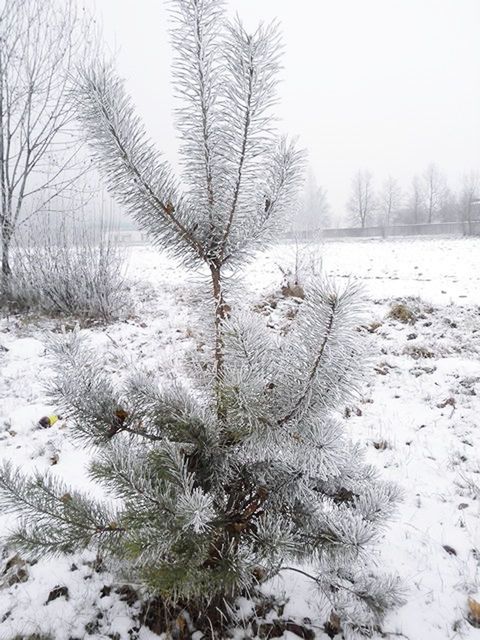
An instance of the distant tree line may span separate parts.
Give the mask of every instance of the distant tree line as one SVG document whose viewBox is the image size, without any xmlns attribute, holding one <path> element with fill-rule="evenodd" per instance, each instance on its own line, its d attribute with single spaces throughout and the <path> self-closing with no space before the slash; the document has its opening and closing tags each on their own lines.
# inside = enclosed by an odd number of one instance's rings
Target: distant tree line
<svg viewBox="0 0 480 640">
<path fill-rule="evenodd" d="M 463 176 L 460 188 L 455 190 L 449 186 L 445 175 L 437 165 L 432 162 L 421 175 L 415 175 L 407 189 L 403 189 L 395 177 L 389 176 L 378 189 L 375 185 L 373 174 L 367 170 L 360 170 L 353 175 L 347 208 L 348 216 L 346 224 L 363 228 L 370 226 L 382 226 L 387 227 L 393 225 L 464 221 L 470 223 L 474 220 L 480 218 L 480 171 L 471 171 Z M 333 218 L 326 190 L 317 184 L 314 174 L 310 171 L 304 186 L 303 196 L 293 222 L 293 231 L 312 231 L 339 225 Z"/>
<path fill-rule="evenodd" d="M 414 176 L 409 188 L 405 190 L 401 188 L 398 181 L 392 175 L 386 179 L 379 190 L 375 189 L 372 174 L 368 171 L 358 171 L 352 179 L 350 200 L 348 200 L 347 207 L 351 224 L 364 228 L 368 226 L 388 226 L 396 224 L 410 224 L 465 221 L 470 222 L 480 215 L 480 210 L 475 214 L 475 203 L 480 197 L 480 172 L 474 170 L 463 176 L 461 187 L 456 191 L 449 187 L 445 175 L 436 164 L 430 164 L 422 174 Z"/>
</svg>

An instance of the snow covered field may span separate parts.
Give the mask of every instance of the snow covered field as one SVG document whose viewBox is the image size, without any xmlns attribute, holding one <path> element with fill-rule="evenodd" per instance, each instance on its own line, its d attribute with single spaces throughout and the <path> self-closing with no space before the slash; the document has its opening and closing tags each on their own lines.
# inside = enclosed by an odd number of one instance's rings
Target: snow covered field
<svg viewBox="0 0 480 640">
<path fill-rule="evenodd" d="M 399 572 L 407 590 L 407 604 L 385 622 L 384 636 L 418 640 L 477 639 L 480 631 L 467 621 L 469 596 L 480 600 L 480 239 L 424 239 L 416 240 L 329 242 L 316 248 L 326 273 L 339 279 L 356 278 L 364 283 L 368 314 L 361 331 L 369 337 L 372 355 L 371 377 L 360 402 L 343 410 L 347 431 L 366 448 L 368 460 L 403 487 L 405 497 L 395 521 L 385 533 L 381 563 Z M 36 633 L 57 640 L 80 638 L 145 639 L 159 637 L 146 628 L 136 629 L 139 604 L 129 591 L 112 584 L 112 578 L 89 555 L 26 563 L 5 548 L 0 563 L 0 640 L 22 639 Z M 0 319 L 0 456 L 27 469 L 49 470 L 73 483 L 85 487 L 84 466 L 90 454 L 73 447 L 66 437 L 66 425 L 61 421 L 48 430 L 35 429 L 38 419 L 56 409 L 47 404 L 44 385 L 52 370 L 45 347 L 46 333 L 72 329 L 71 321 L 14 316 Z M 174 376 L 184 351 L 196 343 L 194 306 L 198 287 L 182 269 L 150 247 L 131 248 L 129 276 L 137 282 L 126 319 L 109 326 L 84 328 L 105 355 L 105 367 L 120 376 L 137 363 L 155 372 L 161 362 L 168 363 Z M 264 303 L 280 287 L 282 276 L 278 266 L 293 262 L 295 246 L 282 244 L 259 256 L 248 268 L 244 284 L 250 306 L 260 308 L 267 322 L 275 326 L 279 321 L 279 309 Z M 302 576 L 286 575 L 273 586 L 290 598 L 283 614 L 299 621 L 308 616 L 318 638 L 328 638 L 322 629 L 324 619 L 316 607 L 314 591 Z M 413 314 L 409 323 L 389 315 L 393 305 L 401 303 Z M 1 515 L 0 533 L 6 530 L 14 517 Z M 287 631 L 284 638 L 298 638 Z"/>
</svg>

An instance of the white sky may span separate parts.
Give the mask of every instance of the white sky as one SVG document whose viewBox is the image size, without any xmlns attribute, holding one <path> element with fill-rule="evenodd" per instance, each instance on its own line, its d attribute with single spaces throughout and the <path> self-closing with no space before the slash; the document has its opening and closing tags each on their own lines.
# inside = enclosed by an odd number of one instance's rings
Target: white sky
<svg viewBox="0 0 480 640">
<path fill-rule="evenodd" d="M 349 194 L 351 176 L 361 167 L 372 171 L 378 186 L 391 173 L 407 187 L 414 173 L 421 173 L 431 161 L 438 163 L 455 187 L 464 172 L 480 168 L 480 0 L 227 0 L 232 13 L 238 12 L 249 28 L 277 17 L 281 20 L 286 49 L 278 112 L 281 130 L 300 137 L 301 144 L 309 149 L 311 164 L 319 183 L 326 188 L 335 212 L 341 214 Z M 177 147 L 172 121 L 173 105 L 170 72 L 170 49 L 165 1 L 161 0 L 84 0 L 85 5 L 93 7 L 103 24 L 104 35 L 111 48 L 118 51 L 118 66 L 153 138 L 168 157 L 174 161 Z"/>
</svg>

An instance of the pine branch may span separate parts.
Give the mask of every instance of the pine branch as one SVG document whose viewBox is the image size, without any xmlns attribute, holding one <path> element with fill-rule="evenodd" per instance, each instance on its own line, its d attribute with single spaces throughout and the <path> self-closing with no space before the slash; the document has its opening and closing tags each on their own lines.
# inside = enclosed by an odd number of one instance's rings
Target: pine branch
<svg viewBox="0 0 480 640">
<path fill-rule="evenodd" d="M 209 226 L 202 229 L 203 234 L 209 233 L 211 243 L 217 234 L 218 207 L 224 199 L 222 184 L 222 155 L 227 151 L 223 139 L 223 132 L 219 116 L 217 104 L 221 88 L 220 59 L 222 49 L 220 40 L 224 18 L 224 3 L 217 0 L 172 0 L 170 4 L 173 26 L 171 31 L 175 54 L 173 68 L 175 79 L 175 90 L 182 104 L 177 110 L 177 126 L 182 142 L 181 154 L 185 177 L 192 186 L 194 199 L 199 210 L 204 209 L 208 211 Z"/>
<path fill-rule="evenodd" d="M 0 504 L 5 511 L 20 511 L 21 519 L 19 526 L 10 537 L 12 544 L 30 553 L 34 553 L 40 547 L 46 552 L 54 554 L 76 551 L 95 545 L 110 544 L 115 542 L 104 538 L 113 536 L 116 540 L 124 531 L 118 524 L 119 514 L 102 504 L 88 499 L 81 494 L 68 488 L 64 483 L 50 475 L 43 477 L 37 474 L 30 478 L 20 473 L 7 461 L 0 469 Z"/>
<path fill-rule="evenodd" d="M 308 374 L 307 379 L 302 392 L 295 404 L 288 414 L 276 421 L 279 427 L 292 419 L 305 402 L 311 391 L 314 382 L 328 342 L 330 340 L 332 332 L 334 319 L 336 314 L 337 304 L 338 300 L 334 297 L 332 297 L 326 302 L 329 307 L 328 316 L 323 339 L 319 345 L 317 355 Z"/>
<path fill-rule="evenodd" d="M 259 28 L 253 35 L 248 33 L 238 19 L 234 24 L 228 26 L 228 37 L 224 43 L 226 78 L 221 104 L 225 130 L 228 136 L 229 155 L 224 157 L 225 180 L 229 187 L 230 193 L 219 255 L 220 262 L 224 261 L 227 256 L 236 252 L 238 240 L 236 236 L 246 226 L 255 222 L 258 200 L 265 198 L 264 186 L 265 166 L 271 158 L 272 137 L 270 109 L 276 102 L 275 90 L 278 80 L 280 44 L 277 24 Z"/>
<path fill-rule="evenodd" d="M 127 208 L 138 222 L 158 244 L 182 256 L 188 251 L 192 259 L 204 259 L 204 251 L 195 233 L 195 220 L 185 199 L 179 193 L 170 169 L 165 161 L 161 161 L 151 142 L 147 139 L 144 127 L 134 112 L 131 99 L 126 95 L 122 81 L 115 75 L 111 67 L 104 65 L 80 70 L 74 97 L 78 104 L 78 116 L 85 129 L 88 142 L 111 191 Z"/>
<path fill-rule="evenodd" d="M 117 433 L 135 424 L 136 416 L 132 408 L 127 406 L 120 392 L 114 386 L 111 379 L 105 372 L 103 360 L 97 352 L 87 345 L 86 341 L 76 331 L 66 337 L 52 338 L 49 345 L 52 353 L 56 356 L 56 374 L 49 387 L 49 395 L 64 415 L 72 418 L 75 425 L 71 432 L 73 437 L 89 444 L 98 445 L 106 443 Z"/>
<path fill-rule="evenodd" d="M 253 255 L 255 251 L 265 248 L 278 234 L 284 231 L 287 217 L 292 217 L 298 204 L 298 190 L 301 183 L 305 164 L 305 154 L 303 150 L 298 150 L 293 142 L 288 142 L 286 138 L 281 138 L 265 158 L 264 175 L 262 181 L 258 181 L 256 203 L 250 214 L 248 222 L 236 229 L 235 240 L 230 249 L 225 256 L 223 262 L 235 265 L 244 257 Z"/>
<path fill-rule="evenodd" d="M 331 408 L 337 403 L 350 397 L 357 392 L 359 376 L 359 365 L 362 361 L 361 355 L 363 350 L 356 327 L 363 313 L 363 306 L 357 285 L 350 284 L 340 293 L 328 281 L 312 283 L 292 330 L 287 337 L 280 363 L 280 372 L 293 364 L 296 374 L 296 383 L 291 385 L 291 371 L 287 379 L 280 376 L 276 384 L 276 397 L 279 407 L 285 406 L 289 407 L 277 419 L 277 425 L 282 427 L 292 421 L 297 420 L 308 411 L 315 407 L 324 409 Z"/>
</svg>

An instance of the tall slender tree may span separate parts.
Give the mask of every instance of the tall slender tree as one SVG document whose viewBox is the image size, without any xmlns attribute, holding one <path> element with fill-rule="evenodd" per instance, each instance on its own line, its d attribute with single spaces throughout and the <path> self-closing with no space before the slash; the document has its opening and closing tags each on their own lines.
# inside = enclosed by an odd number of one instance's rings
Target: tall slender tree
<svg viewBox="0 0 480 640">
<path fill-rule="evenodd" d="M 202 366 L 193 370 L 191 382 L 159 386 L 147 376 L 137 374 L 120 385 L 105 373 L 101 359 L 78 335 L 57 344 L 57 376 L 54 397 L 74 425 L 73 436 L 98 451 L 89 473 L 117 499 L 114 505 L 94 500 L 47 475 L 29 478 L 6 464 L 0 474 L 1 505 L 22 511 L 23 520 L 9 542 L 25 551 L 59 553 L 90 547 L 119 560 L 124 572 L 166 598 L 206 603 L 231 598 L 302 560 L 318 564 L 314 580 L 346 623 L 376 625 L 388 607 L 398 601 L 395 579 L 381 577 L 373 588 L 373 574 L 365 568 L 367 548 L 378 539 L 381 524 L 391 512 L 398 496 L 396 487 L 380 480 L 362 460 L 360 448 L 347 440 L 335 412 L 360 388 L 362 347 L 356 330 L 361 303 L 354 285 L 341 290 L 324 281 L 313 284 L 287 336 L 274 337 L 258 317 L 225 295 L 225 278 L 240 269 L 251 251 L 267 242 L 295 201 L 303 161 L 302 154 L 273 131 L 271 114 L 279 66 L 279 32 L 274 24 L 249 33 L 239 21 L 226 22 L 223 3 L 216 0 L 176 0 L 173 4 L 173 33 L 176 89 L 182 99 L 177 118 L 184 172 L 180 182 L 149 140 L 121 81 L 110 66 L 89 67 L 81 71 L 76 94 L 80 117 L 107 186 L 158 245 L 207 277 L 212 303 L 198 314 L 207 318 L 206 332 L 212 335 Z"/>
<path fill-rule="evenodd" d="M 436 164 L 433 163 L 428 166 L 423 175 L 423 183 L 424 205 L 427 217 L 427 222 L 432 223 L 444 205 L 448 192 L 446 181 L 445 177 Z"/>
<path fill-rule="evenodd" d="M 351 196 L 347 204 L 353 223 L 358 224 L 361 228 L 365 228 L 367 224 L 371 220 L 376 209 L 377 205 L 373 184 L 373 175 L 368 171 L 363 171 L 359 170 L 352 179 L 351 190 Z"/>
<path fill-rule="evenodd" d="M 326 191 L 323 187 L 319 186 L 312 170 L 309 170 L 303 191 L 301 202 L 294 225 L 295 230 L 311 232 L 319 231 L 325 228 L 329 225 L 331 209 Z"/>
<path fill-rule="evenodd" d="M 423 209 L 424 200 L 421 180 L 419 176 L 415 175 L 412 180 L 410 193 L 409 204 L 409 208 L 411 212 L 412 220 L 413 224 L 418 224 L 420 221 Z"/>
<path fill-rule="evenodd" d="M 468 233 L 472 234 L 472 223 L 475 217 L 475 205 L 480 199 L 480 172 L 476 171 L 471 171 L 471 172 L 463 176 L 462 187 L 460 195 L 460 205 L 462 220 L 468 223 Z"/>
<path fill-rule="evenodd" d="M 395 214 L 401 205 L 402 201 L 402 191 L 396 179 L 391 176 L 389 176 L 383 185 L 380 197 L 380 222 L 384 227 L 388 227 L 392 222 Z"/>
</svg>

